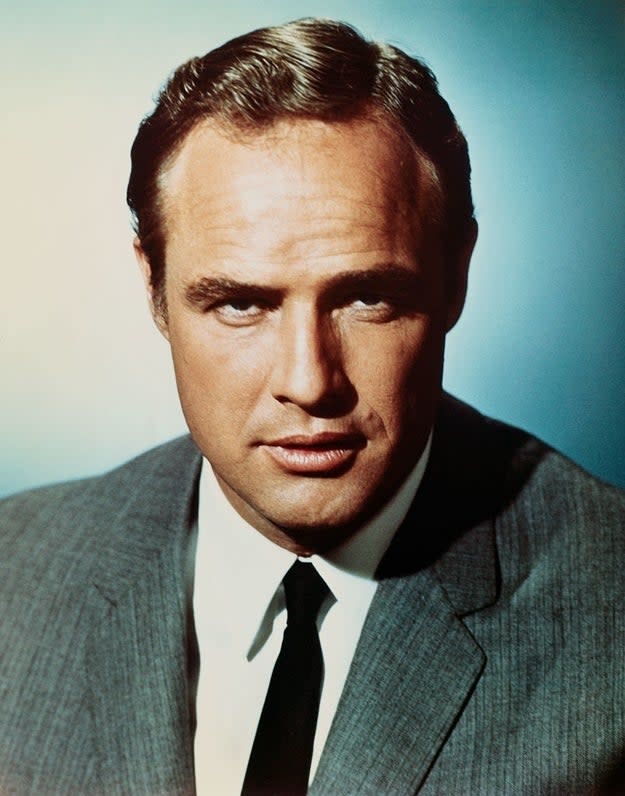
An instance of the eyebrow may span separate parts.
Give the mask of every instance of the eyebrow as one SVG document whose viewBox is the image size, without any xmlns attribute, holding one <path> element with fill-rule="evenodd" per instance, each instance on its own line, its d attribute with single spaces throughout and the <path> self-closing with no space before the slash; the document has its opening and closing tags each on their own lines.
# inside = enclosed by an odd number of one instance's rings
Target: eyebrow
<svg viewBox="0 0 625 796">
<path fill-rule="evenodd" d="M 421 272 L 407 266 L 393 263 L 382 263 L 372 268 L 340 273 L 330 277 L 326 284 L 327 293 L 340 292 L 347 292 L 370 289 L 400 291 L 414 291 L 422 280 Z"/>
<path fill-rule="evenodd" d="M 360 290 L 389 290 L 410 293 L 416 290 L 423 277 L 418 271 L 406 266 L 393 263 L 384 263 L 370 268 L 354 271 L 346 271 L 331 276 L 325 281 L 322 292 L 327 296 L 340 293 L 356 292 Z M 186 286 L 184 293 L 186 301 L 192 305 L 205 305 L 225 300 L 234 296 L 249 295 L 269 303 L 278 302 L 284 294 L 284 290 L 256 283 L 236 280 L 220 276 L 203 277 Z"/>
<path fill-rule="evenodd" d="M 238 281 L 223 277 L 203 277 L 184 288 L 185 300 L 192 305 L 204 305 L 218 302 L 237 295 L 252 294 L 256 297 L 268 301 L 276 301 L 281 295 L 283 291 L 253 283 Z"/>
</svg>

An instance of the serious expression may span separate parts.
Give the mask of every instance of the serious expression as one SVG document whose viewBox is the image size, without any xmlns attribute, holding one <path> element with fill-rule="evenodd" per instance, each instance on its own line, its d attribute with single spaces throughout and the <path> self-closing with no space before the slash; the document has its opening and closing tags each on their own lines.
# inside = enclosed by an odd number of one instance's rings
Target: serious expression
<svg viewBox="0 0 625 796">
<path fill-rule="evenodd" d="M 401 135 L 379 119 L 365 119 L 342 123 L 311 121 L 281 122 L 265 132 L 236 136 L 213 121 L 200 124 L 190 133 L 162 178 L 166 247 L 165 316 L 157 314 L 156 321 L 170 343 L 182 407 L 193 438 L 213 468 L 226 497 L 247 521 L 275 542 L 299 553 L 327 549 L 345 539 L 387 501 L 421 455 L 432 426 L 440 391 L 445 334 L 457 317 L 458 296 L 450 296 L 439 257 L 428 243 L 428 207 L 435 190 L 433 178 Z"/>
</svg>

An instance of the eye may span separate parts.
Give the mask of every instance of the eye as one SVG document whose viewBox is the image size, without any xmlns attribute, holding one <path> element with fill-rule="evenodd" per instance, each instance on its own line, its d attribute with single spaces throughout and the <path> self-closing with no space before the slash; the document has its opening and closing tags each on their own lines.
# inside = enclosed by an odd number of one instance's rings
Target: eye
<svg viewBox="0 0 625 796">
<path fill-rule="evenodd" d="M 240 326 L 249 325 L 262 318 L 269 308 L 266 303 L 250 298 L 232 298 L 213 305 L 210 310 L 221 322 L 229 325 Z"/>
<path fill-rule="evenodd" d="M 356 316 L 365 320 L 384 321 L 392 319 L 397 313 L 396 303 L 392 299 L 387 296 L 374 293 L 360 293 L 351 297 L 345 302 L 345 306 L 348 311 Z"/>
<path fill-rule="evenodd" d="M 361 295 L 363 296 L 354 297 L 351 302 L 353 306 L 368 307 L 374 307 L 378 306 L 382 304 L 388 304 L 387 300 L 379 296 L 367 295 Z"/>
</svg>

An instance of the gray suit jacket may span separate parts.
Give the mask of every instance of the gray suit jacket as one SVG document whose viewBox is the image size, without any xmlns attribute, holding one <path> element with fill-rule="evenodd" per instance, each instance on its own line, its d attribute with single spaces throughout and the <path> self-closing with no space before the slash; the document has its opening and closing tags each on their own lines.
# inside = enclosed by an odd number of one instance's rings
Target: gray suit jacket
<svg viewBox="0 0 625 796">
<path fill-rule="evenodd" d="M 379 569 L 379 582 L 311 791 L 314 796 L 439 794 L 443 795 L 625 793 L 621 762 L 625 757 L 625 501 L 621 493 L 596 481 L 563 457 L 522 432 L 487 419 L 447 397 L 442 402 L 429 465 L 417 498 Z M 102 477 L 18 495 L 0 505 L 0 794 L 90 794 L 193 794 L 192 717 L 188 690 L 197 655 L 184 580 L 184 549 L 195 512 L 200 455 L 188 437 L 165 445 Z"/>
</svg>

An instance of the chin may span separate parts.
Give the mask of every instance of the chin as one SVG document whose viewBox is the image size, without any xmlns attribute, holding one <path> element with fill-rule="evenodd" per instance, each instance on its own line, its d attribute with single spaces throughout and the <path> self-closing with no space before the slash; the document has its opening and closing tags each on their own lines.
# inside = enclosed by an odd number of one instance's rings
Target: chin
<svg viewBox="0 0 625 796">
<path fill-rule="evenodd" d="M 331 548 L 343 542 L 377 513 L 380 503 L 371 499 L 333 505 L 329 500 L 322 502 L 316 498 L 311 500 L 304 506 L 295 503 L 289 507 L 283 506 L 279 512 L 265 514 L 272 524 L 296 543 L 311 547 L 318 551 Z M 311 506 L 316 507 L 312 511 Z"/>
<path fill-rule="evenodd" d="M 289 540 L 289 544 L 283 545 L 300 555 L 311 555 L 315 553 L 323 553 L 336 547 L 346 541 L 355 531 L 358 526 L 354 523 L 346 525 L 327 527 L 316 526 L 291 528 L 282 529 L 283 535 Z M 277 543 L 281 544 L 280 538 L 276 538 Z"/>
</svg>

